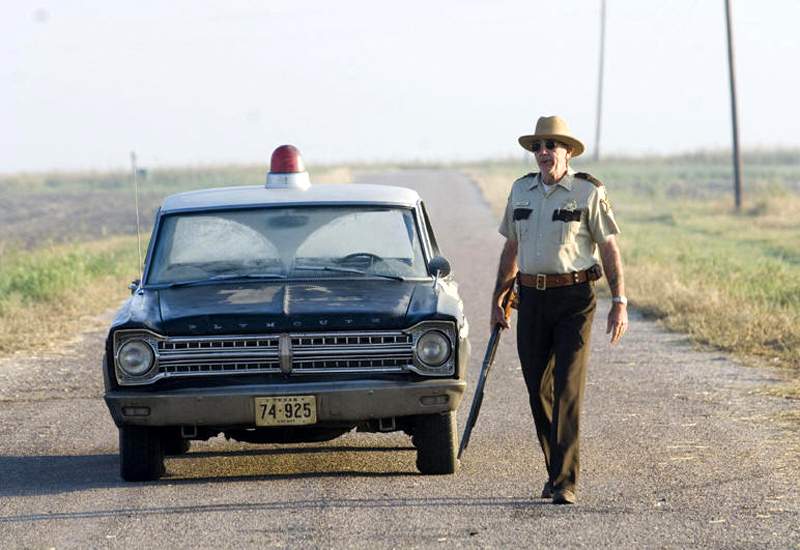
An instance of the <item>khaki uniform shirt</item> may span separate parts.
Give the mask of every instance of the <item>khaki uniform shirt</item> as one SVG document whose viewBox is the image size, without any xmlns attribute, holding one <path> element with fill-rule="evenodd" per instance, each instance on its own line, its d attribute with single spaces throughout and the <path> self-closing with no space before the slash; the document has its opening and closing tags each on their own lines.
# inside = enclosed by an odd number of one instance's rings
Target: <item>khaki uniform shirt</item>
<svg viewBox="0 0 800 550">
<path fill-rule="evenodd" d="M 503 219 L 498 231 L 508 239 L 518 241 L 517 261 L 520 271 L 527 274 L 561 274 L 584 270 L 599 262 L 596 244 L 605 242 L 612 236 L 620 232 L 606 195 L 605 187 L 575 176 L 572 169 L 558 182 L 550 186 L 544 185 L 540 175 L 529 174 L 515 181 L 512 187 Z"/>
</svg>

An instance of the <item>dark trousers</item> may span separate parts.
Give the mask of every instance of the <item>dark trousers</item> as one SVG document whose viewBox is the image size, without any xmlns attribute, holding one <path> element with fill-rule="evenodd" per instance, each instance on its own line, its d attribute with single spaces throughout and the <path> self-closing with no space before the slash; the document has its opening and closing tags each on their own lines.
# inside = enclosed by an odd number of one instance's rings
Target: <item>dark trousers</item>
<svg viewBox="0 0 800 550">
<path fill-rule="evenodd" d="M 584 390 L 590 343 L 591 327 L 596 305 L 593 283 L 588 283 L 543 290 L 520 286 L 520 300 L 518 309 L 517 346 L 538 438 L 542 448 L 551 484 L 556 489 L 574 490 L 579 474 L 579 416 Z"/>
</svg>

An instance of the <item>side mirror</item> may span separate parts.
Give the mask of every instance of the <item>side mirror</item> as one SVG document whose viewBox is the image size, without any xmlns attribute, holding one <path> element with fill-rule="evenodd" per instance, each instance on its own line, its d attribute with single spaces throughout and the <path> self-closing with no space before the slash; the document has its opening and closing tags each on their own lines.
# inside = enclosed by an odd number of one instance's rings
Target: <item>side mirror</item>
<svg viewBox="0 0 800 550">
<path fill-rule="evenodd" d="M 441 256 L 435 256 L 430 260 L 429 265 L 429 269 L 432 274 L 437 278 L 445 277 L 451 273 L 451 267 L 447 259 Z"/>
<path fill-rule="evenodd" d="M 131 294 L 134 294 L 140 285 L 141 281 L 140 279 L 134 279 L 128 286 L 129 291 L 130 290 Z"/>
</svg>

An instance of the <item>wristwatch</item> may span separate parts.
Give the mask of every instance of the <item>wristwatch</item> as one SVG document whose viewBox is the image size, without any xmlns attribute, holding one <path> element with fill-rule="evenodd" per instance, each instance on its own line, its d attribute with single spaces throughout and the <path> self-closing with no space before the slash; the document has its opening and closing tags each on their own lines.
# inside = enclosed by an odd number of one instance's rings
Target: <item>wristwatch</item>
<svg viewBox="0 0 800 550">
<path fill-rule="evenodd" d="M 623 295 L 619 296 L 613 296 L 612 299 L 612 303 L 617 303 L 625 305 L 628 303 L 627 297 Z"/>
</svg>

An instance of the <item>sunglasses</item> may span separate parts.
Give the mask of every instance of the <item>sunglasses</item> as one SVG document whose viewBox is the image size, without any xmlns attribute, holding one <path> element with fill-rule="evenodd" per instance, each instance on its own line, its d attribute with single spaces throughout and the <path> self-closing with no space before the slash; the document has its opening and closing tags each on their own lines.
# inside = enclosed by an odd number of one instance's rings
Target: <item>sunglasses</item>
<svg viewBox="0 0 800 550">
<path fill-rule="evenodd" d="M 558 146 L 562 144 L 554 140 L 549 139 L 544 141 L 537 141 L 532 144 L 531 147 L 532 152 L 536 153 L 540 151 L 543 143 L 546 149 L 550 151 L 554 150 Z"/>
</svg>

